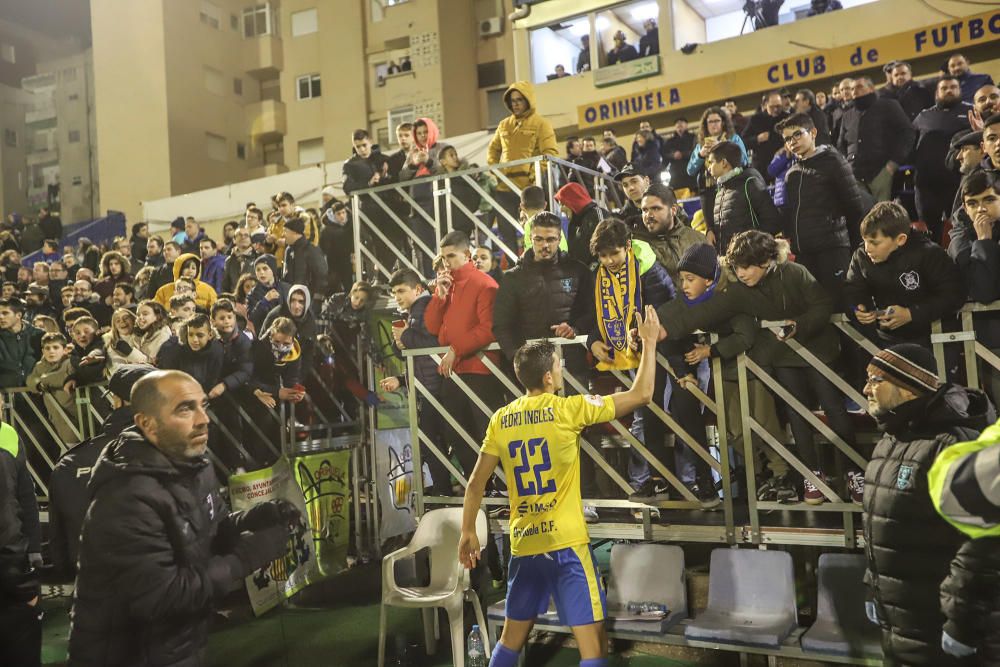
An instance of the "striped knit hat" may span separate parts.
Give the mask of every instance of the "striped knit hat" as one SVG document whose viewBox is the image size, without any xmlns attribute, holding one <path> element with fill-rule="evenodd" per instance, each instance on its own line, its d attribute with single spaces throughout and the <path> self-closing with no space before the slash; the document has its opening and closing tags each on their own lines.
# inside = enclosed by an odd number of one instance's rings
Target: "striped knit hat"
<svg viewBox="0 0 1000 667">
<path fill-rule="evenodd" d="M 892 345 L 874 356 L 868 367 L 869 374 L 882 374 L 885 380 L 917 395 L 923 395 L 937 391 L 941 384 L 934 370 L 936 365 L 932 353 L 920 345 L 909 343 Z"/>
</svg>

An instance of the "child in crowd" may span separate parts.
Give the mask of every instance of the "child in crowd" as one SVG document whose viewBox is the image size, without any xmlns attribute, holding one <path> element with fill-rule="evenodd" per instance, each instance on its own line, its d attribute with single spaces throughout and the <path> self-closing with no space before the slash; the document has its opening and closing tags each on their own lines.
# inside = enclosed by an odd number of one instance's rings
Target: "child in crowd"
<svg viewBox="0 0 1000 667">
<path fill-rule="evenodd" d="M 199 382 L 207 395 L 220 381 L 224 357 L 223 346 L 217 339 L 208 315 L 197 313 L 180 325 L 178 336 L 167 341 L 160 349 L 157 361 L 158 368 L 180 370 L 186 372 Z"/>
<path fill-rule="evenodd" d="M 475 250 L 471 258 L 477 269 L 485 273 L 494 279 L 499 284 L 503 273 L 500 267 L 500 263 L 489 246 L 480 245 Z"/>
<path fill-rule="evenodd" d="M 909 214 L 900 204 L 893 202 L 878 202 L 860 223 L 864 246 L 855 251 L 848 270 L 845 288 L 846 297 L 861 325 L 875 325 L 879 340 L 885 345 L 909 342 L 930 346 L 930 326 L 933 321 L 955 313 L 965 302 L 966 291 L 959 269 L 945 250 L 922 234 L 911 235 Z"/>
<path fill-rule="evenodd" d="M 706 167 L 717 184 L 712 223 L 706 236 L 719 252 L 725 252 L 732 237 L 743 231 L 756 228 L 776 235 L 781 230 L 781 218 L 767 190 L 764 178 L 752 167 L 742 167 L 744 155 L 739 145 L 729 141 L 724 141 L 714 145 L 708 153 Z"/>
<path fill-rule="evenodd" d="M 158 302 L 151 299 L 147 299 L 139 303 L 136 314 L 136 326 L 135 331 L 138 336 L 138 349 L 146 358 L 149 363 L 156 364 L 159 351 L 161 347 L 171 336 L 171 331 L 169 325 L 169 315 L 163 306 Z"/>
<path fill-rule="evenodd" d="M 665 336 L 682 338 L 698 330 L 712 330 L 741 312 L 763 320 L 783 322 L 780 328 L 760 333 L 754 345 L 755 356 L 760 362 L 774 367 L 777 382 L 808 409 L 818 400 L 832 429 L 850 448 L 855 446 L 854 429 L 845 409 L 843 397 L 832 383 L 815 368 L 810 366 L 783 341 L 793 337 L 827 366 L 835 361 L 840 351 L 836 331 L 829 321 L 832 310 L 832 300 L 829 294 L 804 267 L 788 260 L 788 245 L 761 231 L 749 230 L 736 235 L 731 242 L 726 257 L 738 280 L 731 288 L 693 307 L 680 303 L 672 303 L 659 309 Z M 797 410 L 789 409 L 788 416 L 799 457 L 816 478 L 825 484 L 825 464 L 821 460 L 809 422 Z M 863 493 L 864 474 L 855 469 L 848 471 L 848 488 L 852 501 L 860 504 Z M 811 479 L 804 480 L 804 501 L 816 505 L 826 502 L 826 497 Z M 792 480 L 781 480 L 782 486 L 792 485 Z"/>
<path fill-rule="evenodd" d="M 182 321 L 187 321 L 196 314 L 195 298 L 190 294 L 182 294 L 174 294 L 170 299 L 169 304 L 171 318 L 176 318 Z"/>
<path fill-rule="evenodd" d="M 117 368 L 124 364 L 145 364 L 150 362 L 139 349 L 139 337 L 136 332 L 136 315 L 130 309 L 120 308 L 113 313 L 110 328 L 102 337 L 109 357 L 108 376 L 112 375 Z"/>
<path fill-rule="evenodd" d="M 29 391 L 42 393 L 49 419 L 63 443 L 67 445 L 78 443 L 80 439 L 73 426 L 77 420 L 76 405 L 73 395 L 65 389 L 72 373 L 72 369 L 66 337 L 61 333 L 47 333 L 41 338 L 42 358 L 27 377 L 26 383 Z"/>
<path fill-rule="evenodd" d="M 99 324 L 92 316 L 82 316 L 74 321 L 70 330 L 73 343 L 73 348 L 70 356 L 72 371 L 69 379 L 66 387 L 69 392 L 74 388 L 99 383 L 104 379 L 104 373 L 107 363 L 107 353 L 104 347 L 103 340 L 98 336 Z"/>
<path fill-rule="evenodd" d="M 376 288 L 365 281 L 359 281 L 353 284 L 348 293 L 342 293 L 331 295 L 323 305 L 321 319 L 338 327 L 342 336 L 346 340 L 349 335 L 353 336 L 361 332 L 367 332 L 369 307 L 374 305 L 377 294 Z"/>
<path fill-rule="evenodd" d="M 690 345 L 683 358 L 689 366 L 717 357 L 722 360 L 723 395 L 726 409 L 727 440 L 730 448 L 737 452 L 742 451 L 744 436 L 736 359 L 739 354 L 748 352 L 755 361 L 761 363 L 753 352 L 753 344 L 760 330 L 756 318 L 738 312 L 728 320 L 706 330 L 710 334 L 717 334 L 718 338 L 714 344 L 699 337 Z M 737 280 L 729 267 L 724 267 L 718 260 L 714 247 L 706 243 L 689 247 L 680 259 L 678 265 L 683 303 L 691 308 L 703 303 L 728 290 Z M 798 501 L 799 495 L 793 484 L 784 483 L 789 468 L 787 462 L 769 446 L 762 445 L 759 436 L 753 435 L 758 451 L 764 454 L 771 477 L 757 491 L 757 499 L 784 502 Z M 749 413 L 779 443 L 784 443 L 786 435 L 778 419 L 774 399 L 758 379 L 748 372 Z M 678 381 L 683 385 L 699 383 L 694 374 L 690 373 Z"/>
<path fill-rule="evenodd" d="M 994 174 L 982 170 L 973 173 L 963 182 L 959 193 L 966 216 L 953 215 L 948 253 L 957 265 L 970 299 L 982 303 L 989 303 L 1000 299 L 1000 182 Z M 977 340 L 996 354 L 1000 353 L 1000 314 L 993 312 L 974 313 L 974 326 Z M 988 385 L 994 404 L 1000 399 L 1000 372 L 987 363 L 981 363 L 981 370 L 988 379 Z"/>
<path fill-rule="evenodd" d="M 208 284 L 200 280 L 201 270 L 201 260 L 196 254 L 186 253 L 177 257 L 173 264 L 173 282 L 167 283 L 157 290 L 154 298 L 165 307 L 169 306 L 170 298 L 174 295 L 176 288 L 176 282 L 183 277 L 193 281 L 195 289 L 195 299 L 197 306 L 207 313 L 217 298 L 215 290 Z"/>
<path fill-rule="evenodd" d="M 283 281 L 277 279 L 277 268 L 276 259 L 273 255 L 265 254 L 257 258 L 254 263 L 254 268 L 256 279 L 256 285 L 248 301 L 249 318 L 253 323 L 256 331 L 262 331 L 264 320 L 272 309 L 281 303 L 286 302 L 290 285 Z"/>
<path fill-rule="evenodd" d="M 254 371 L 249 383 L 249 387 L 254 397 L 267 407 L 273 409 L 277 404 L 277 400 L 289 400 L 295 402 L 304 399 L 304 392 L 301 388 L 301 350 L 296 337 L 297 330 L 294 323 L 290 318 L 278 317 L 272 323 L 253 344 L 252 355 Z"/>
</svg>

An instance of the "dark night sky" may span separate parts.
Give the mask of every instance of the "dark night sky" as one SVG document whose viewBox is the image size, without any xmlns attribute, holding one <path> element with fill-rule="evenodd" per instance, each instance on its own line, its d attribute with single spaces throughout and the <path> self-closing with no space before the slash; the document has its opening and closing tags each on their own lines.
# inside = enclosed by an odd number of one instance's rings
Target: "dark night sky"
<svg viewBox="0 0 1000 667">
<path fill-rule="evenodd" d="M 0 0 L 0 18 L 18 24 L 22 25 L 54 37 L 74 36 L 80 38 L 84 44 L 90 44 L 90 19 L 89 0 Z"/>
</svg>

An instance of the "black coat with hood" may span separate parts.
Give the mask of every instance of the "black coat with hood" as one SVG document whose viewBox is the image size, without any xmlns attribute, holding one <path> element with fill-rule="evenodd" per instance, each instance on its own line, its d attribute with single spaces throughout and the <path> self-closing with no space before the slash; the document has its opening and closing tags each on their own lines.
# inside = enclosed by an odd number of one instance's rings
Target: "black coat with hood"
<svg viewBox="0 0 1000 667">
<path fill-rule="evenodd" d="M 954 216 L 952 220 L 953 225 L 950 231 L 950 240 L 947 251 L 959 270 L 970 300 L 987 304 L 1000 299 L 1000 222 L 994 222 L 992 238 L 980 240 L 967 216 Z M 977 340 L 991 349 L 1000 348 L 1000 312 L 980 312 L 973 315 Z"/>
<path fill-rule="evenodd" d="M 594 287 L 593 276 L 587 266 L 559 251 L 553 261 L 536 261 L 533 248 L 524 253 L 516 267 L 506 272 L 497 292 L 493 316 L 493 333 L 506 357 L 511 360 L 518 349 L 529 339 L 553 337 L 551 326 L 566 322 L 580 334 L 588 333 L 595 325 Z"/>
<path fill-rule="evenodd" d="M 715 235 L 715 245 L 721 254 L 725 252 L 731 239 L 740 232 L 756 229 L 776 235 L 781 229 L 781 217 L 767 189 L 763 177 L 754 168 L 737 168 L 719 179 L 714 207 L 714 217 L 712 229 Z"/>
<path fill-rule="evenodd" d="M 785 235 L 792 240 L 792 249 L 799 254 L 821 252 L 828 248 L 856 247 L 861 241 L 860 222 L 870 208 L 869 198 L 861 190 L 846 159 L 833 146 L 820 146 L 813 156 L 795 161 L 785 175 L 785 206 L 783 210 Z"/>
<path fill-rule="evenodd" d="M 212 603 L 229 593 L 250 570 L 232 551 L 241 530 L 242 513 L 230 514 L 219 492 L 220 484 L 209 461 L 203 457 L 183 462 L 172 461 L 151 444 L 135 426 L 123 432 L 106 447 L 94 469 L 88 486 L 92 500 L 83 525 L 69 641 L 69 665 L 76 667 L 105 666 L 154 667 L 200 667 L 207 664 L 205 654 Z"/>
<path fill-rule="evenodd" d="M 303 367 L 307 369 L 312 368 L 312 361 L 315 348 L 315 342 L 319 331 L 317 323 L 311 309 L 312 301 L 310 290 L 303 284 L 294 284 L 289 288 L 288 293 L 280 305 L 274 307 L 262 322 L 262 328 L 258 330 L 260 335 L 269 328 L 277 317 L 286 317 L 292 320 L 296 326 L 296 338 L 300 341 Z M 303 294 L 305 302 L 304 314 L 300 317 L 292 316 L 290 308 L 290 298 L 297 292 Z"/>
<path fill-rule="evenodd" d="M 865 474 L 863 522 L 868 568 L 865 576 L 883 632 L 883 649 L 887 662 L 914 665 L 959 665 L 941 650 L 941 631 L 974 646 L 983 635 L 969 635 L 989 622 L 989 617 L 973 618 L 961 602 L 975 600 L 983 591 L 976 587 L 994 588 L 998 576 L 994 556 L 984 569 L 967 558 L 955 558 L 960 549 L 965 555 L 981 554 L 981 549 L 961 547 L 968 539 L 939 516 L 933 505 L 928 486 L 928 471 L 941 450 L 953 443 L 974 440 L 982 429 L 997 420 L 993 407 L 983 392 L 947 384 L 934 393 L 906 402 L 878 420 L 884 434 L 875 448 Z M 955 604 L 943 612 L 938 598 L 941 585 Z M 963 571 L 963 563 L 976 565 L 976 571 Z"/>
<path fill-rule="evenodd" d="M 318 246 L 312 244 L 305 236 L 301 236 L 297 241 L 286 248 L 281 279 L 292 285 L 298 284 L 307 286 L 314 294 L 321 295 L 326 293 L 327 275 L 328 269 L 326 259 Z"/>
<path fill-rule="evenodd" d="M 884 262 L 874 263 L 862 247 L 857 249 L 852 257 L 844 287 L 845 296 L 850 307 L 864 305 L 868 311 L 885 309 L 890 306 L 908 307 L 912 315 L 912 322 L 890 331 L 877 326 L 876 331 L 882 340 L 897 342 L 922 340 L 929 335 L 931 322 L 956 312 L 965 302 L 966 292 L 959 269 L 944 250 L 924 235 L 914 234 L 909 236 L 907 242 L 890 254 Z"/>
<path fill-rule="evenodd" d="M 939 188 L 943 185 L 954 189 L 960 181 L 959 174 L 948 166 L 946 160 L 952 138 L 957 132 L 971 132 L 967 113 L 974 107 L 960 100 L 952 104 L 943 105 L 939 102 L 933 106 L 922 111 L 913 121 L 913 126 L 917 133 L 916 145 L 914 150 L 913 163 L 916 167 L 915 180 L 917 187 L 930 187 Z"/>
<path fill-rule="evenodd" d="M 40 594 L 38 574 L 29 564 L 28 554 L 32 551 L 30 531 L 25 515 L 29 508 L 22 502 L 21 479 L 24 473 L 24 450 L 12 428 L 5 425 L 8 430 L 3 439 L 11 438 L 12 442 L 4 442 L 5 446 L 0 447 L 0 610 L 23 605 Z M 35 500 L 32 492 L 30 500 Z M 34 509 L 37 517 L 37 505 Z"/>
<path fill-rule="evenodd" d="M 180 370 L 190 375 L 199 383 L 206 394 L 220 381 L 225 354 L 222 343 L 216 339 L 210 340 L 206 346 L 196 351 L 191 349 L 186 343 L 182 344 L 177 337 L 172 337 L 161 346 L 157 358 L 157 366 L 161 369 Z"/>
</svg>

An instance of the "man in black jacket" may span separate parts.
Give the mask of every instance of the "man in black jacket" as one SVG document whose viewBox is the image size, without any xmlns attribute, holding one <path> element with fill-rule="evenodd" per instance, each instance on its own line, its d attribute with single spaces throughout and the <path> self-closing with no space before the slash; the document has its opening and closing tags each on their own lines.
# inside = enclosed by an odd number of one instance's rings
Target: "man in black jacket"
<svg viewBox="0 0 1000 667">
<path fill-rule="evenodd" d="M 776 130 L 781 133 L 786 146 L 798 158 L 786 172 L 786 197 L 783 209 L 785 236 L 791 240 L 796 257 L 833 296 L 838 308 L 842 306 L 842 290 L 853 247 L 860 243 L 860 223 L 869 208 L 846 159 L 832 146 L 816 146 L 817 131 L 809 115 L 797 113 L 777 125 Z"/>
<path fill-rule="evenodd" d="M 344 163 L 343 171 L 344 177 L 343 189 L 347 195 L 351 195 L 356 191 L 388 184 L 393 182 L 397 179 L 391 172 L 391 166 L 387 157 L 381 153 L 378 145 L 374 144 L 366 130 L 358 129 L 353 132 L 352 137 L 354 155 Z M 360 198 L 361 210 L 369 219 L 373 225 L 383 231 L 396 248 L 404 247 L 405 235 L 389 218 L 370 194 Z M 395 262 L 396 256 L 381 240 L 376 237 L 372 239 L 375 254 L 379 262 L 390 268 Z M 376 195 L 386 201 L 386 192 Z M 361 224 L 361 220 L 354 223 Z"/>
<path fill-rule="evenodd" d="M 915 133 L 907 116 L 897 101 L 885 98 L 877 98 L 872 80 L 866 76 L 854 80 L 853 102 L 851 107 L 844 111 L 837 147 L 851 164 L 857 180 L 865 186 L 877 201 L 886 201 L 891 199 L 893 178 L 899 166 L 905 162 L 912 147 Z"/>
<path fill-rule="evenodd" d="M 883 71 L 886 75 L 887 83 L 877 93 L 880 98 L 892 99 L 898 102 L 908 117 L 912 120 L 923 110 L 934 104 L 934 92 L 921 83 L 913 79 L 911 65 L 904 61 L 893 61 L 883 66 Z"/>
<path fill-rule="evenodd" d="M 178 371 L 154 371 L 137 382 L 130 395 L 136 426 L 125 431 L 106 448 L 93 471 L 89 487 L 93 497 L 83 526 L 69 642 L 69 666 L 78 667 L 121 665 L 139 666 L 164 665 L 189 667 L 204 664 L 211 604 L 233 590 L 242 579 L 286 553 L 289 523 L 296 513 L 281 502 L 264 503 L 245 512 L 229 513 L 219 493 L 219 483 L 206 456 L 209 420 L 205 411 L 206 396 L 195 379 Z"/>
<path fill-rule="evenodd" d="M 684 118 L 679 118 L 675 123 L 674 134 L 663 142 L 662 149 L 663 162 L 668 165 L 670 176 L 670 187 L 675 190 L 688 189 L 694 194 L 697 187 L 695 178 L 687 173 L 687 165 L 692 152 L 696 146 L 697 140 L 693 133 L 688 132 L 688 121 Z"/>
<path fill-rule="evenodd" d="M 959 174 L 948 166 L 946 159 L 951 139 L 957 133 L 970 131 L 969 116 L 972 106 L 962 101 L 960 85 L 956 77 L 942 76 L 937 83 L 935 105 L 924 110 L 913 120 L 913 127 L 918 133 L 916 147 L 914 151 L 916 202 L 919 218 L 926 224 L 933 240 L 940 241 L 944 218 L 951 216 L 954 197 L 960 181 Z"/>
<path fill-rule="evenodd" d="M 320 233 L 319 247 L 326 257 L 328 270 L 327 277 L 328 293 L 333 294 L 348 290 L 354 281 L 354 268 L 351 255 L 355 252 L 350 209 L 342 202 L 335 202 L 322 216 L 323 227 Z"/>
<path fill-rule="evenodd" d="M 908 212 L 899 204 L 892 202 L 878 202 L 862 221 L 861 229 L 864 245 L 856 250 L 850 264 L 845 285 L 846 300 L 862 325 L 875 325 L 878 336 L 888 343 L 915 342 L 929 346 L 930 326 L 933 321 L 954 313 L 964 304 L 966 292 L 957 267 L 945 250 L 922 234 L 911 234 Z"/>
<path fill-rule="evenodd" d="M 41 664 L 41 614 L 38 606 L 40 589 L 37 570 L 29 554 L 33 551 L 28 512 L 33 509 L 37 521 L 37 506 L 27 507 L 25 500 L 34 503 L 33 487 L 29 499 L 24 499 L 25 452 L 13 427 L 5 423 L 0 426 L 0 592 L 0 622 L 3 628 L 4 637 L 0 644 L 0 664 L 35 667 Z"/>
<path fill-rule="evenodd" d="M 254 275 L 254 262 L 258 256 L 252 246 L 250 232 L 244 227 L 238 227 L 234 233 L 234 245 L 225 261 L 221 286 L 221 293 L 234 293 L 240 277 L 244 274 Z"/>
<path fill-rule="evenodd" d="M 109 396 L 113 409 L 103 422 L 99 433 L 74 446 L 60 458 L 53 469 L 49 483 L 50 554 L 55 574 L 62 579 L 71 579 L 75 576 L 80 536 L 90 497 L 87 487 L 95 464 L 106 445 L 134 424 L 134 413 L 129 403 L 132 388 L 137 381 L 155 369 L 151 366 L 126 364 L 117 368 L 108 383 Z"/>
<path fill-rule="evenodd" d="M 650 184 L 649 177 L 641 173 L 632 164 L 628 164 L 614 176 L 616 182 L 620 183 L 625 196 L 625 204 L 620 208 L 615 210 L 614 214 L 625 222 L 631 230 L 635 231 L 642 228 L 642 214 L 640 206 L 643 194 Z"/>
<path fill-rule="evenodd" d="M 881 351 L 870 361 L 864 393 L 868 399 L 868 410 L 884 433 L 867 467 L 863 519 L 868 568 L 864 578 L 872 593 L 865 609 L 870 620 L 881 627 L 885 664 L 951 666 L 970 664 L 995 664 L 995 656 L 978 655 L 976 661 L 961 661 L 995 638 L 990 636 L 995 600 L 994 583 L 1000 575 L 996 560 L 997 547 L 992 540 L 970 542 L 936 513 L 928 489 L 928 471 L 941 451 L 953 443 L 973 440 L 997 418 L 992 405 L 981 391 L 938 382 L 932 352 L 915 344 L 900 344 Z"/>
<path fill-rule="evenodd" d="M 558 249 L 561 236 L 561 222 L 558 216 L 543 211 L 534 217 L 531 233 L 531 248 L 526 251 L 515 268 L 505 273 L 496 297 L 493 319 L 493 333 L 507 358 L 512 360 L 515 353 L 527 340 L 552 337 L 574 338 L 579 333 L 589 332 L 593 326 L 594 312 L 593 298 L 594 294 L 592 275 L 586 265 L 563 254 Z M 573 356 L 567 349 L 567 365 Z"/>
<path fill-rule="evenodd" d="M 305 236 L 306 219 L 302 215 L 286 222 L 284 229 L 286 248 L 283 267 L 282 280 L 290 284 L 299 284 L 307 286 L 313 294 L 320 296 L 326 294 L 327 270 L 327 262 L 321 250 L 315 245 L 311 244 Z"/>
<path fill-rule="evenodd" d="M 155 295 L 159 288 L 175 280 L 173 270 L 175 261 L 182 253 L 181 246 L 172 240 L 163 245 L 162 254 L 162 261 L 151 277 L 147 290 L 147 295 L 151 298 Z"/>
<path fill-rule="evenodd" d="M 775 235 L 781 230 L 781 218 L 766 187 L 763 177 L 753 167 L 741 168 L 742 155 L 738 146 L 732 142 L 725 141 L 713 145 L 705 164 L 717 183 L 717 192 L 715 200 L 713 222 L 706 237 L 707 242 L 715 246 L 718 253 L 724 255 L 731 239 L 742 231 L 757 229 Z M 772 129 L 771 133 L 781 141 L 781 134 Z"/>
<path fill-rule="evenodd" d="M 752 152 L 752 165 L 761 174 L 767 174 L 767 168 L 776 153 L 782 146 L 782 140 L 780 135 L 775 129 L 776 124 L 788 116 L 784 109 L 782 97 L 780 91 L 770 91 L 763 96 L 761 109 L 754 113 L 741 135 L 748 152 Z"/>
</svg>

